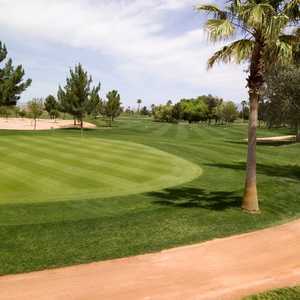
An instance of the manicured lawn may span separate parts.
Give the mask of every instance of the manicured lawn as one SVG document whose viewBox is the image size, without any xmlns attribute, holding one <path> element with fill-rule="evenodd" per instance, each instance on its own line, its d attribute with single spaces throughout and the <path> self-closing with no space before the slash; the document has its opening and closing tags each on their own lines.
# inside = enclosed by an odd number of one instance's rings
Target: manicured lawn
<svg viewBox="0 0 300 300">
<path fill-rule="evenodd" d="M 288 288 L 275 290 L 245 298 L 244 300 L 299 300 L 300 298 L 300 287 L 297 287 L 293 288 Z"/>
<path fill-rule="evenodd" d="M 247 215 L 239 209 L 243 188 L 246 146 L 242 141 L 246 136 L 246 125 L 240 124 L 229 127 L 208 127 L 155 123 L 149 120 L 133 119 L 120 119 L 113 129 L 103 128 L 85 131 L 83 138 L 77 130 L 60 130 L 52 132 L 25 132 L 1 131 L 0 190 L 0 274 L 16 273 L 145 253 L 257 229 L 293 219 L 300 215 L 300 144 L 258 146 L 258 183 L 262 212 L 258 215 Z M 260 136 L 287 132 L 260 130 Z"/>
</svg>

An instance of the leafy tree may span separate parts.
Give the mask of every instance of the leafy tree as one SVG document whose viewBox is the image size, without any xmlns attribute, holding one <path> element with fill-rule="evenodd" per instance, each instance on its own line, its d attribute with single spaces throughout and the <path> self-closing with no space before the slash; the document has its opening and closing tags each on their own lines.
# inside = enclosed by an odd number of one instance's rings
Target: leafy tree
<svg viewBox="0 0 300 300">
<path fill-rule="evenodd" d="M 249 61 L 249 75 L 247 79 L 249 96 L 250 108 L 249 122 L 247 166 L 244 195 L 242 208 L 249 212 L 255 212 L 259 211 L 256 183 L 256 131 L 257 125 L 258 105 L 265 82 L 265 76 L 267 71 L 273 63 L 281 62 L 283 63 L 291 61 L 294 57 L 293 52 L 296 41 L 295 35 L 285 34 L 285 29 L 291 24 L 293 25 L 299 18 L 299 0 L 289 0 L 285 1 L 273 0 L 231 0 L 225 8 L 221 9 L 215 5 L 201 5 L 197 8 L 212 15 L 212 18 L 207 21 L 206 26 L 210 37 L 213 41 L 229 39 L 238 33 L 243 39 L 235 40 L 230 44 L 225 46 L 214 54 L 208 61 L 208 66 L 212 67 L 216 62 L 221 61 L 228 63 L 234 60 L 238 63 Z"/>
<path fill-rule="evenodd" d="M 34 129 L 36 129 L 36 126 L 37 120 L 43 113 L 44 108 L 44 104 L 42 99 L 34 98 L 34 99 L 28 102 L 27 105 L 27 109 L 31 118 L 34 120 Z"/>
<path fill-rule="evenodd" d="M 214 119 L 216 120 L 215 110 L 217 106 L 221 103 L 222 103 L 223 100 L 219 98 L 215 97 L 211 95 L 206 96 L 205 95 L 198 97 L 204 100 L 203 101 L 207 104 L 208 110 L 207 116 L 208 120 L 208 123 L 211 124 L 211 120 Z"/>
<path fill-rule="evenodd" d="M 27 116 L 27 113 L 25 109 L 20 109 L 19 114 L 19 115 L 22 119 Z"/>
<path fill-rule="evenodd" d="M 7 120 L 10 115 L 11 117 L 12 111 L 9 106 L 0 106 L 0 114 L 1 116 L 6 118 Z"/>
<path fill-rule="evenodd" d="M 45 102 L 45 109 L 48 113 L 50 118 L 53 119 L 57 118 L 56 117 L 59 106 L 58 103 L 53 95 L 50 95 L 46 97 Z"/>
<path fill-rule="evenodd" d="M 70 76 L 66 80 L 66 84 L 64 88 L 62 88 L 59 85 L 58 96 L 59 106 L 62 112 L 66 112 L 71 114 L 74 118 L 74 122 L 79 119 L 81 130 L 83 127 L 83 119 L 86 114 L 91 111 L 91 103 L 94 103 L 95 99 L 95 95 L 99 93 L 100 89 L 100 83 L 95 87 L 91 88 L 92 81 L 92 77 L 84 70 L 81 64 L 76 65 L 74 70 L 70 69 Z"/>
<path fill-rule="evenodd" d="M 112 126 L 112 124 L 115 118 L 120 115 L 121 111 L 121 107 L 120 96 L 118 92 L 119 91 L 113 90 L 106 95 L 107 101 L 103 103 L 103 115 L 109 119 L 109 126 Z"/>
<path fill-rule="evenodd" d="M 290 125 L 291 127 L 295 128 L 296 133 L 297 141 L 300 142 L 300 76 L 300 66 L 294 66 L 284 66 L 283 67 L 274 69 L 267 77 L 267 86 L 265 98 L 266 98 L 267 120 L 270 126 L 276 125 L 280 126 L 285 123 Z"/>
<path fill-rule="evenodd" d="M 175 122 L 176 120 L 173 116 L 173 106 L 171 105 L 159 105 L 154 108 L 153 116 L 155 121 L 164 122 Z"/>
<path fill-rule="evenodd" d="M 12 63 L 12 59 L 8 59 L 2 69 L 0 66 L 0 106 L 15 106 L 17 102 L 20 98 L 21 93 L 25 91 L 29 87 L 31 83 L 31 79 L 23 80 L 25 73 L 24 69 L 23 69 L 22 65 L 19 65 L 15 68 Z M 0 42 L 0 64 L 6 60 L 7 56 L 7 50 L 5 45 Z"/>
<path fill-rule="evenodd" d="M 231 101 L 227 101 L 229 102 L 224 102 L 223 106 L 223 110 L 222 112 L 224 121 L 227 123 L 231 123 L 235 121 L 237 119 L 238 115 L 238 111 L 236 105 Z"/>
<path fill-rule="evenodd" d="M 181 115 L 182 119 L 187 121 L 190 123 L 194 122 L 205 121 L 207 120 L 208 110 L 208 106 L 205 102 L 200 96 L 198 99 L 182 99 L 180 102 L 181 111 Z"/>
</svg>

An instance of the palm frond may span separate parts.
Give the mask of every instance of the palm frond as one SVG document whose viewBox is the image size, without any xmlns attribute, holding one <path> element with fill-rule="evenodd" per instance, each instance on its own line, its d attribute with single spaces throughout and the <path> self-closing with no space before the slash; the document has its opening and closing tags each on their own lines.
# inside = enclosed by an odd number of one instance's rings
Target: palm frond
<svg viewBox="0 0 300 300">
<path fill-rule="evenodd" d="M 288 24 L 289 20 L 288 16 L 281 14 L 282 15 L 272 16 L 270 19 L 268 23 L 265 27 L 265 38 L 268 40 L 277 40 L 279 35 L 283 31 L 287 24 Z"/>
<path fill-rule="evenodd" d="M 208 68 L 211 68 L 217 62 L 221 62 L 228 63 L 232 61 L 239 63 L 246 60 L 250 59 L 252 53 L 254 48 L 254 42 L 250 40 L 246 39 L 242 39 L 233 42 L 229 45 L 225 46 L 220 50 L 214 53 L 214 54 L 208 61 Z"/>
<path fill-rule="evenodd" d="M 202 11 L 201 10 L 213 15 L 214 18 L 221 19 L 226 19 L 228 14 L 227 12 L 220 9 L 217 5 L 209 4 L 202 4 L 204 5 L 199 5 L 195 8 L 200 11 Z"/>
<path fill-rule="evenodd" d="M 225 19 L 209 19 L 206 24 L 206 28 L 209 34 L 210 39 L 214 41 L 225 39 L 233 35 L 235 31 L 235 27 L 233 25 L 229 20 Z"/>
<path fill-rule="evenodd" d="M 259 3 L 251 2 L 241 6 L 239 10 L 239 14 L 240 16 L 248 26 L 256 28 L 260 28 L 264 26 L 265 25 L 267 20 L 267 16 L 274 15 L 275 13 L 274 9 L 270 4 L 266 3 Z"/>
<path fill-rule="evenodd" d="M 288 17 L 294 20 L 299 20 L 300 18 L 300 0 L 292 0 L 287 3 L 286 4 L 283 11 Z"/>
</svg>

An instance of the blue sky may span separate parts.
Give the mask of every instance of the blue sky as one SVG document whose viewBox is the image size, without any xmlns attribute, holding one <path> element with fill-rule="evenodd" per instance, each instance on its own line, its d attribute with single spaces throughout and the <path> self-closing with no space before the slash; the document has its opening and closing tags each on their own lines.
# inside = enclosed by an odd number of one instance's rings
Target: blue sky
<svg viewBox="0 0 300 300">
<path fill-rule="evenodd" d="M 209 43 L 202 26 L 205 19 L 192 8 L 202 1 L 186 0 L 26 0 L 0 0 L 0 39 L 5 43 L 14 62 L 23 64 L 27 76 L 33 79 L 32 85 L 23 95 L 22 102 L 34 97 L 44 97 L 51 93 L 56 94 L 58 84 L 63 85 L 69 69 L 80 61 L 96 81 L 102 84 L 101 95 L 104 96 L 111 89 L 119 90 L 124 105 L 135 105 L 136 99 L 141 98 L 146 105 L 162 103 L 169 99 L 176 101 L 183 97 L 192 97 L 209 93 L 238 103 L 247 97 L 244 67 L 235 65 L 220 65 L 207 72 L 206 63 L 209 56 L 222 45 Z"/>
</svg>

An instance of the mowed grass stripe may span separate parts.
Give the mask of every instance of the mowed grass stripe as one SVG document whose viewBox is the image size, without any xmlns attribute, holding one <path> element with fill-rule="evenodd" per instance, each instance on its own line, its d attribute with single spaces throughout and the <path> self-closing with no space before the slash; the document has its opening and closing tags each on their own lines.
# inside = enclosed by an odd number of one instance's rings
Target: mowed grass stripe
<svg viewBox="0 0 300 300">
<path fill-rule="evenodd" d="M 60 154 L 53 153 L 51 148 L 37 147 L 32 149 L 28 147 L 29 152 L 25 152 L 13 153 L 10 155 L 15 159 L 21 159 L 20 156 L 28 155 L 24 162 L 27 162 L 33 160 L 32 154 L 36 154 L 39 159 L 31 163 L 37 164 L 46 169 L 51 170 L 54 168 L 57 170 L 61 169 L 61 174 L 70 175 L 74 177 L 80 178 L 85 181 L 78 184 L 85 186 L 87 183 L 90 188 L 93 181 L 95 185 L 99 185 L 99 181 L 95 175 L 103 174 L 109 176 L 110 173 L 115 173 L 115 169 L 118 168 L 118 173 L 113 175 L 118 178 L 123 181 L 124 181 L 124 185 L 130 183 L 132 176 L 136 175 L 137 180 L 146 180 L 149 178 L 144 176 L 144 178 L 138 174 L 132 173 L 132 170 L 128 170 L 128 172 L 122 173 L 122 166 L 108 162 L 103 161 L 99 161 L 92 159 L 92 163 L 88 163 L 89 158 L 84 158 L 84 161 L 81 161 L 77 155 L 73 155 L 70 154 L 66 157 Z M 84 177 L 76 174 L 87 173 L 86 176 L 90 177 L 87 182 Z M 105 164 L 113 166 L 109 168 L 105 166 Z M 16 149 L 18 146 L 21 150 L 21 146 L 15 145 Z M 22 149 L 27 148 L 24 144 Z M 128 169 L 135 169 L 137 168 L 132 168 L 128 167 Z M 75 158 L 69 158 L 72 156 Z M 42 159 L 41 157 L 47 157 Z"/>
<path fill-rule="evenodd" d="M 84 156 L 84 160 L 88 165 L 88 161 L 91 167 L 96 166 L 102 167 L 106 164 L 112 166 L 112 169 L 121 167 L 126 165 L 126 169 L 129 169 L 129 173 L 135 174 L 136 166 L 143 166 L 148 172 L 167 173 L 170 171 L 170 166 L 161 165 L 157 166 L 157 163 L 162 163 L 162 158 L 151 159 L 145 160 L 145 157 L 137 157 L 132 155 L 132 152 L 124 152 L 124 151 L 117 153 L 120 155 L 113 155 L 107 152 L 91 153 L 91 151 L 84 149 L 76 149 L 76 152 L 73 153 L 69 151 L 64 152 L 58 151 L 61 150 L 71 150 L 65 146 L 53 145 L 53 147 L 49 144 L 47 148 L 42 142 L 36 141 L 31 143 L 31 145 L 24 144 L 20 144 L 18 147 L 27 148 L 31 151 L 37 151 L 42 155 L 47 152 L 47 158 L 51 157 L 55 160 L 61 159 L 61 163 L 64 163 L 64 161 L 74 164 L 78 163 L 78 154 L 89 155 L 89 157 Z M 139 176 L 139 180 L 147 180 L 150 179 L 146 176 Z M 170 157 L 166 156 L 166 157 L 170 162 L 172 164 Z M 54 150 L 58 150 L 55 154 L 53 156 Z M 32 150 L 32 145 L 34 145 L 34 150 Z M 17 147 L 16 142 L 13 146 Z M 129 161 L 133 164 L 128 165 Z M 85 165 L 82 166 L 84 169 Z M 92 156 L 93 158 L 89 158 Z"/>
<path fill-rule="evenodd" d="M 144 158 L 139 160 L 135 157 L 125 159 L 134 151 L 126 145 L 127 150 L 119 153 L 122 158 L 118 158 L 115 154 L 94 152 L 78 147 L 70 147 L 66 149 L 61 149 L 67 145 L 62 146 L 54 141 L 42 141 L 25 137 L 21 137 L 21 139 L 6 141 L 6 146 L 14 149 L 6 158 L 9 163 L 13 166 L 16 174 L 25 174 L 27 179 L 38 176 L 35 182 L 37 192 L 41 192 L 46 189 L 44 200 L 47 200 L 49 185 L 59 186 L 57 189 L 51 188 L 52 192 L 60 190 L 65 191 L 66 196 L 71 193 L 92 196 L 96 196 L 98 189 L 99 195 L 104 196 L 114 195 L 118 193 L 123 194 L 141 192 L 158 188 L 171 186 L 172 184 L 181 183 L 192 179 L 200 174 L 199 168 L 181 159 L 176 159 L 176 157 L 154 149 L 156 164 L 153 164 L 154 155 L 148 163 Z M 14 192 L 2 192 L 7 196 L 18 194 Z M 22 193 L 31 196 L 32 188 Z M 151 147 L 145 147 L 146 153 L 150 152 Z M 186 171 L 183 171 L 185 163 L 189 164 Z M 143 145 L 138 145 L 139 151 L 143 149 Z M 57 193 L 57 197 L 60 199 L 62 194 Z M 43 200 L 37 197 L 33 200 Z M 162 153 L 162 158 L 157 155 Z"/>
<path fill-rule="evenodd" d="M 24 137 L 22 140 L 29 141 L 29 143 L 47 143 L 53 147 L 54 147 L 53 142 L 56 142 L 55 147 L 60 147 L 61 150 L 65 150 L 70 151 L 70 146 L 77 146 L 81 147 L 75 151 L 98 151 L 96 153 L 100 153 L 106 151 L 110 153 L 114 153 L 118 155 L 123 154 L 124 151 L 126 151 L 137 157 L 141 157 L 148 160 L 153 158 L 153 163 L 155 163 L 159 156 L 164 156 L 166 153 L 163 152 L 159 153 L 159 150 L 138 144 L 128 143 L 128 145 L 124 142 L 125 145 L 116 142 L 115 140 L 111 142 L 103 139 L 95 139 L 96 145 L 91 144 L 91 141 L 88 141 L 88 145 L 85 140 L 78 141 L 74 138 L 66 139 L 63 144 L 58 139 L 45 138 L 38 140 L 31 140 Z M 111 148 L 112 145 L 118 148 Z M 140 153 L 139 150 L 143 150 Z"/>
</svg>

